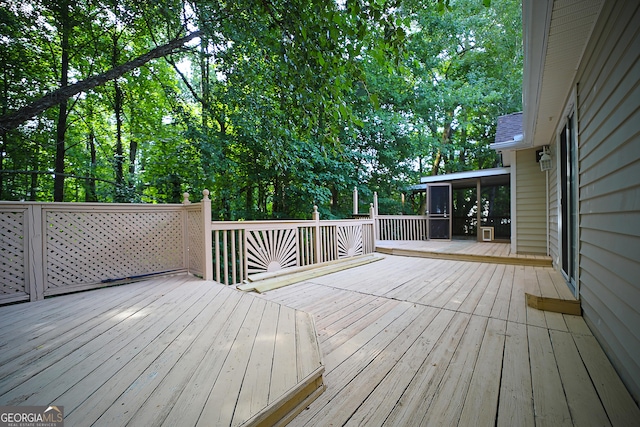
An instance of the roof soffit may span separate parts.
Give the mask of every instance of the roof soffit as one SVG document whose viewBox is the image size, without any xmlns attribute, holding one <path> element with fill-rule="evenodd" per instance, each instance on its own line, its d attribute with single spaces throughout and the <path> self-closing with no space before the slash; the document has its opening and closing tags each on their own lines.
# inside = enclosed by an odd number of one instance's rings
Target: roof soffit
<svg viewBox="0 0 640 427">
<path fill-rule="evenodd" d="M 525 64 L 523 88 L 525 125 L 525 139 L 528 145 L 544 145 L 550 143 L 561 117 L 566 102 L 572 92 L 575 76 L 587 43 L 603 4 L 603 0 L 523 0 L 525 56 Z"/>
</svg>

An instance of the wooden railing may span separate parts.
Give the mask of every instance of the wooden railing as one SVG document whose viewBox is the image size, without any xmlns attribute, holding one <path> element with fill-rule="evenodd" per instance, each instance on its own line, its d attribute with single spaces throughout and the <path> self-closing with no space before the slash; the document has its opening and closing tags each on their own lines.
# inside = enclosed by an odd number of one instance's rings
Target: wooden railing
<svg viewBox="0 0 640 427">
<path fill-rule="evenodd" d="M 190 204 L 186 193 L 184 203 L 171 205 L 77 203 L 0 202 L 0 304 L 25 300 L 37 300 L 48 296 L 105 286 L 164 273 L 187 272 L 226 284 L 240 283 L 253 274 L 316 264 L 373 252 L 375 246 L 374 223 L 372 219 L 321 221 L 316 208 L 311 221 L 292 221 L 212 222 L 209 192 L 204 189 L 202 202 Z"/>
<path fill-rule="evenodd" d="M 41 299 L 48 296 L 107 286 L 116 283 L 162 273 L 191 271 L 197 274 L 203 272 L 202 263 L 198 267 L 196 261 L 203 251 L 198 227 L 189 226 L 188 217 L 194 217 L 202 223 L 201 203 L 188 206 L 181 204 L 165 205 L 129 204 L 70 203 L 0 202 L 0 303 Z"/>
<path fill-rule="evenodd" d="M 428 221 L 426 216 L 398 215 L 378 215 L 375 217 L 376 223 L 376 240 L 427 240 L 428 236 Z"/>
<path fill-rule="evenodd" d="M 374 252 L 374 222 L 370 219 L 342 220 L 321 220 L 315 207 L 312 220 L 270 221 L 245 221 L 227 222 L 215 221 L 211 222 L 211 228 L 213 255 L 213 279 L 224 284 L 238 284 L 248 279 L 250 275 L 316 264 Z"/>
</svg>

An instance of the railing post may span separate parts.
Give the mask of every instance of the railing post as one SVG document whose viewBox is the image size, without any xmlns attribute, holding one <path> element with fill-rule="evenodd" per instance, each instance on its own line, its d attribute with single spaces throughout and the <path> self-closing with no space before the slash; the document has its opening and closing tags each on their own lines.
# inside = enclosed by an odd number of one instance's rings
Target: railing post
<svg viewBox="0 0 640 427">
<path fill-rule="evenodd" d="M 202 203 L 202 213 L 204 237 L 204 268 L 203 275 L 205 280 L 213 280 L 212 238 L 211 209 L 211 201 L 209 198 L 209 190 L 206 189 L 202 191 L 203 196 Z"/>
<path fill-rule="evenodd" d="M 315 263 L 321 263 L 321 235 L 320 220 L 320 216 L 318 210 L 318 208 L 315 204 L 313 208 L 314 210 L 312 216 L 314 222 L 315 236 Z"/>
<path fill-rule="evenodd" d="M 376 216 L 377 216 L 375 210 L 373 203 L 371 203 L 370 206 L 369 211 L 369 215 L 370 217 L 373 221 L 373 231 L 374 247 L 376 241 L 379 240 L 379 236 L 378 223 Z"/>
<path fill-rule="evenodd" d="M 27 217 L 26 241 L 28 253 L 28 262 L 25 266 L 28 270 L 30 302 L 44 299 L 46 265 L 44 265 L 44 254 L 45 237 L 43 233 L 44 228 L 43 223 L 42 206 L 35 204 L 29 204 L 25 213 Z"/>
<path fill-rule="evenodd" d="M 184 207 L 181 211 L 183 220 L 183 265 L 187 271 L 187 272 L 191 273 L 190 245 L 191 247 L 191 231 L 189 228 L 189 213 L 185 207 L 190 204 L 189 197 L 190 196 L 188 192 L 183 192 L 183 199 L 182 203 Z"/>
<path fill-rule="evenodd" d="M 354 187 L 353 194 L 353 213 L 354 215 L 358 215 L 359 211 L 358 202 L 358 191 L 357 187 Z"/>
<path fill-rule="evenodd" d="M 374 192 L 374 199 L 373 204 L 375 212 L 376 217 L 379 213 L 378 196 L 377 192 Z"/>
</svg>

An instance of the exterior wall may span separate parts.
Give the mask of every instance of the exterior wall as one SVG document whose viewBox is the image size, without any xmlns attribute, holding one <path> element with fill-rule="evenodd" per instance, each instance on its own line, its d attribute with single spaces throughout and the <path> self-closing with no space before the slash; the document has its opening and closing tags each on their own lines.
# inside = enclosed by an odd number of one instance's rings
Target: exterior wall
<svg viewBox="0 0 640 427">
<path fill-rule="evenodd" d="M 517 189 L 515 193 L 517 222 L 516 227 L 516 253 L 526 253 L 547 254 L 547 227 L 546 220 L 547 216 L 546 191 L 546 178 L 545 173 L 541 171 L 539 165 L 536 161 L 536 149 L 516 151 L 516 175 Z"/>
<path fill-rule="evenodd" d="M 584 317 L 610 358 L 636 400 L 640 400 L 640 276 L 640 83 L 640 3 L 636 0 L 605 2 L 577 74 L 578 100 L 579 212 L 580 229 L 579 266 L 580 292 Z"/>
</svg>

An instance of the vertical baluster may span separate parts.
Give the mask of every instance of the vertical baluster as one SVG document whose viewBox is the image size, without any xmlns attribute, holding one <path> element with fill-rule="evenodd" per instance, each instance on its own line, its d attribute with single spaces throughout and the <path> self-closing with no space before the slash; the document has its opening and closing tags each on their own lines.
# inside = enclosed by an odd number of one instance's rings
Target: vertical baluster
<svg viewBox="0 0 640 427">
<path fill-rule="evenodd" d="M 223 236 L 223 256 L 224 262 L 223 260 L 224 274 L 224 284 L 227 285 L 229 284 L 229 277 L 228 258 L 229 260 L 228 253 L 228 231 L 225 230 Z"/>
<path fill-rule="evenodd" d="M 220 241 L 219 236 L 220 232 L 221 231 L 218 230 L 214 231 L 215 237 L 215 260 L 216 280 L 219 284 L 221 279 L 220 268 L 221 268 L 220 261 Z"/>
<path fill-rule="evenodd" d="M 230 230 L 231 236 L 231 257 L 232 267 L 231 284 L 234 284 L 240 281 L 238 279 L 237 277 L 236 256 L 236 244 L 237 230 Z"/>
</svg>

